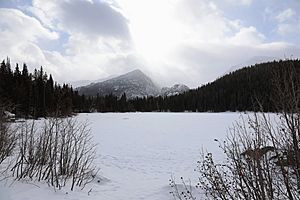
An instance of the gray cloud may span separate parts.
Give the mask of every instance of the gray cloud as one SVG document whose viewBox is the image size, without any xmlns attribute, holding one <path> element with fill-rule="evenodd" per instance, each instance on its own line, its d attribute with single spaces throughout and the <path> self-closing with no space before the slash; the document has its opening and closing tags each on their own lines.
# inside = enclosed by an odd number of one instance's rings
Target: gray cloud
<svg viewBox="0 0 300 200">
<path fill-rule="evenodd" d="M 27 7 L 27 10 L 33 14 L 47 27 L 69 33 L 70 35 L 75 34 L 80 34 L 85 37 L 93 40 L 99 37 L 103 37 L 127 41 L 130 40 L 130 34 L 128 25 L 128 21 L 114 4 L 106 1 L 100 0 L 50 0 L 52 1 L 44 0 L 32 0 L 32 6 Z"/>
<path fill-rule="evenodd" d="M 73 31 L 80 32 L 89 36 L 99 36 L 112 37 L 120 39 L 126 39 L 126 40 L 130 38 L 129 30 L 127 25 L 128 21 L 123 15 L 111 7 L 108 3 L 97 1 L 92 2 L 80 0 L 74 0 L 70 1 L 65 1 L 60 4 L 60 13 L 61 18 L 60 20 L 63 26 L 69 30 Z"/>
</svg>

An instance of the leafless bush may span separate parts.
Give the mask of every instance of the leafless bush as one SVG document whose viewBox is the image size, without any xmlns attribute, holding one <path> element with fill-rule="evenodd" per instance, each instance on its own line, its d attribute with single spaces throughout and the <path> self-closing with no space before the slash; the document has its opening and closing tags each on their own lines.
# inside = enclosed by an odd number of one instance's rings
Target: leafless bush
<svg viewBox="0 0 300 200">
<path fill-rule="evenodd" d="M 183 179 L 183 177 L 179 178 L 181 179 L 181 184 L 176 184 L 175 177 L 174 179 L 173 175 L 169 181 L 169 184 L 172 189 L 173 187 L 173 191 L 170 192 L 170 193 L 173 197 L 176 200 L 176 199 L 183 200 L 195 200 L 196 198 L 195 196 L 194 198 L 192 191 L 193 193 L 193 186 L 191 185 L 191 181 L 188 182 Z"/>
<path fill-rule="evenodd" d="M 11 155 L 13 150 L 15 146 L 15 133 L 10 125 L 10 123 L 6 122 L 5 116 L 3 115 L 4 109 L 5 111 L 4 107 L 0 106 L 0 164 L 9 156 Z"/>
<path fill-rule="evenodd" d="M 69 184 L 72 191 L 75 186 L 83 187 L 95 177 L 98 171 L 94 164 L 96 157 L 96 146 L 93 142 L 87 124 L 78 122 L 73 118 L 66 118 L 62 119 L 58 118 L 51 119 L 45 120 L 44 124 L 40 127 L 37 126 L 34 121 L 30 123 L 23 123 L 18 129 L 18 134 L 15 161 L 11 168 L 12 173 L 16 180 L 20 180 L 26 178 L 39 181 L 45 181 L 52 186 L 59 189 Z"/>
<path fill-rule="evenodd" d="M 216 163 L 213 158 L 212 154 L 203 154 L 197 169 L 200 173 L 199 182 L 200 187 L 206 192 L 206 196 L 216 199 L 300 199 L 298 188 L 298 184 L 295 163 L 285 164 L 285 156 L 290 151 L 289 140 L 289 136 L 284 134 L 280 124 L 274 129 L 268 118 L 263 114 L 256 114 L 246 123 L 238 123 L 234 126 L 226 140 L 219 147 L 224 151 L 226 159 L 223 163 Z"/>
</svg>

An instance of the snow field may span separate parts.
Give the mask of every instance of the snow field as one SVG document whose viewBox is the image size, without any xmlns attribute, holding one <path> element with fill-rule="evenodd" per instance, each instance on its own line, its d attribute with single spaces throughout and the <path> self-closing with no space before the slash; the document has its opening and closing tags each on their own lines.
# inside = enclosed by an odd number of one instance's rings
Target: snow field
<svg viewBox="0 0 300 200">
<path fill-rule="evenodd" d="M 55 192 L 45 184 L 37 183 L 32 184 L 15 182 L 12 186 L 10 181 L 4 181 L 0 182 L 0 200 L 38 200 L 42 199 L 47 200 L 84 200 L 88 199 L 101 200 L 171 200 L 172 196 L 168 193 L 172 190 L 168 185 L 169 179 L 173 175 L 179 183 L 181 176 L 194 182 L 196 182 L 198 173 L 194 172 L 201 150 L 206 149 L 217 157 L 222 158 L 222 152 L 218 149 L 218 145 L 213 139 L 222 140 L 226 135 L 228 128 L 240 117 L 241 113 L 94 113 L 90 114 L 80 114 L 76 117 L 81 121 L 88 121 L 94 138 L 94 142 L 98 144 L 98 150 L 99 158 L 97 163 L 101 169 L 98 178 L 83 190 L 77 189 L 71 193 L 67 188 Z"/>
</svg>

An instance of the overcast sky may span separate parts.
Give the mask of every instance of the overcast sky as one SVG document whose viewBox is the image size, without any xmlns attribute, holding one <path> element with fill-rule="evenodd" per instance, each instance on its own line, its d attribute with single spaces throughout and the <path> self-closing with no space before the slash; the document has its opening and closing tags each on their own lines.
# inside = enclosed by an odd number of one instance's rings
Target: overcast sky
<svg viewBox="0 0 300 200">
<path fill-rule="evenodd" d="M 9 56 L 13 62 L 26 63 L 31 69 L 42 66 L 60 82 L 66 82 L 86 79 L 91 80 L 124 73 L 139 68 L 155 80 L 159 84 L 168 86 L 177 83 L 184 83 L 191 87 L 195 87 L 212 80 L 222 75 L 235 65 L 246 64 L 259 60 L 278 58 L 300 58 L 300 0 L 294 0 L 0 0 L 0 58 L 3 59 Z"/>
</svg>

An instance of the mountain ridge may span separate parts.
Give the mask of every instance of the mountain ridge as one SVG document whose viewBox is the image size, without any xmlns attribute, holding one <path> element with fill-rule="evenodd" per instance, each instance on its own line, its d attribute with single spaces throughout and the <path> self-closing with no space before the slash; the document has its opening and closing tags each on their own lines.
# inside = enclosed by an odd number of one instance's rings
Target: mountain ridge
<svg viewBox="0 0 300 200">
<path fill-rule="evenodd" d="M 190 89 L 186 85 L 180 84 L 176 84 L 171 87 L 165 87 L 161 88 L 156 84 L 152 80 L 152 79 L 145 74 L 139 69 L 134 70 L 110 79 L 98 82 L 93 82 L 88 85 L 76 88 L 80 94 L 84 94 L 90 96 L 94 96 L 98 95 L 103 96 L 111 94 L 115 96 L 120 97 L 125 93 L 128 99 L 132 99 L 138 97 L 157 96 L 161 95 L 162 96 L 167 96 L 180 94 Z"/>
<path fill-rule="evenodd" d="M 95 96 L 98 94 L 101 96 L 103 96 L 111 94 L 115 96 L 119 97 L 125 93 L 126 93 L 127 98 L 131 98 L 147 96 L 154 96 L 158 94 L 160 89 L 152 80 L 139 69 L 134 70 L 129 72 L 113 78 L 101 82 L 93 83 L 83 87 L 78 88 L 79 93 L 91 96 Z"/>
</svg>

